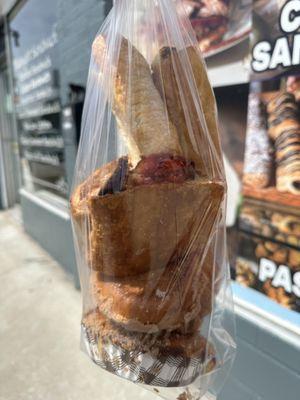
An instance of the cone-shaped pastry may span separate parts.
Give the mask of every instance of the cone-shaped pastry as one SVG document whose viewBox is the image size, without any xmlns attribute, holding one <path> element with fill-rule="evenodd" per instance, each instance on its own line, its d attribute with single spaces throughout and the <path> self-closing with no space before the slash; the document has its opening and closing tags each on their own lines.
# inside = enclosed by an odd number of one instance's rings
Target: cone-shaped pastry
<svg viewBox="0 0 300 400">
<path fill-rule="evenodd" d="M 196 179 L 177 184 L 171 183 L 155 183 L 133 187 L 128 185 L 124 192 L 117 193 L 104 196 L 92 196 L 89 201 L 90 214 L 92 231 L 90 239 L 91 247 L 90 261 L 92 268 L 112 277 L 130 276 L 166 267 L 172 258 L 176 257 L 180 260 L 192 245 L 204 251 L 211 233 L 220 215 L 220 208 L 224 193 L 224 188 L 221 183 L 214 183 Z"/>
<path fill-rule="evenodd" d="M 140 52 L 123 37 L 120 40 L 120 50 L 116 60 L 114 60 L 116 66 L 114 74 L 114 80 L 112 83 L 112 108 L 123 136 L 128 146 L 129 152 L 129 157 L 135 165 L 140 157 L 161 153 L 167 153 L 172 155 L 181 154 L 182 152 L 180 147 L 178 135 L 174 126 L 168 118 L 165 106 L 153 82 L 150 67 Z M 98 36 L 95 40 L 93 46 L 93 53 L 96 63 L 103 67 L 103 58 L 108 57 L 106 39 L 102 36 Z"/>
</svg>

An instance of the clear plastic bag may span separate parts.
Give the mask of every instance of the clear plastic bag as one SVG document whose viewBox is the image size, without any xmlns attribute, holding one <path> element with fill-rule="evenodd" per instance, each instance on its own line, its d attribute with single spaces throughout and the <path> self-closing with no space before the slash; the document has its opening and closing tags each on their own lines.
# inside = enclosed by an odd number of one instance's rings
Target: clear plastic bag
<svg viewBox="0 0 300 400">
<path fill-rule="evenodd" d="M 199 399 L 205 392 L 217 393 L 230 369 L 235 350 L 229 270 L 227 262 L 225 239 L 225 223 L 226 185 L 218 132 L 215 100 L 194 34 L 180 2 L 169 0 L 116 0 L 115 5 L 100 30 L 93 44 L 82 127 L 82 133 L 71 200 L 71 208 L 77 259 L 83 294 L 82 342 L 84 348 L 95 363 L 108 371 L 142 385 L 167 399 Z"/>
</svg>

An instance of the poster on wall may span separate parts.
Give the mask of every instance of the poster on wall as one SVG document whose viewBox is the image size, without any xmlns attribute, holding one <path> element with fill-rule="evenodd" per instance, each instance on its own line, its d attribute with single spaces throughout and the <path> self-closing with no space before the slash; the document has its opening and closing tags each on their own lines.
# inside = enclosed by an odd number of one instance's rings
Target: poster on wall
<svg viewBox="0 0 300 400">
<path fill-rule="evenodd" d="M 248 108 L 248 114 L 243 181 L 243 201 L 239 218 L 239 237 L 238 254 L 236 262 L 236 280 L 242 284 L 258 290 L 282 305 L 300 312 L 300 131 L 300 0 L 280 1 L 260 0 L 254 2 L 252 43 L 251 78 Z"/>
</svg>

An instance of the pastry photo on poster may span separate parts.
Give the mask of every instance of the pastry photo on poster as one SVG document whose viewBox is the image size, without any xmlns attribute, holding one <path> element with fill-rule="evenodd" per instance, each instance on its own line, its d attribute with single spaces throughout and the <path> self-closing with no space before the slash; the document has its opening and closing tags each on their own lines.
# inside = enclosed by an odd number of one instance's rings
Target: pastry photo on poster
<svg viewBox="0 0 300 400">
<path fill-rule="evenodd" d="M 240 283 L 258 290 L 280 304 L 293 310 L 300 311 L 299 303 L 300 293 L 299 289 L 300 269 L 300 111 L 298 77 L 292 76 L 286 76 L 270 80 L 258 82 L 252 82 L 250 86 L 243 180 L 243 202 L 239 216 L 239 241 L 236 265 L 236 280 Z"/>
<path fill-rule="evenodd" d="M 209 57 L 233 47 L 246 39 L 249 35 L 251 31 L 251 22 L 252 0 L 182 0 L 185 6 L 185 10 L 188 15 L 197 37 L 200 48 L 205 57 Z"/>
</svg>

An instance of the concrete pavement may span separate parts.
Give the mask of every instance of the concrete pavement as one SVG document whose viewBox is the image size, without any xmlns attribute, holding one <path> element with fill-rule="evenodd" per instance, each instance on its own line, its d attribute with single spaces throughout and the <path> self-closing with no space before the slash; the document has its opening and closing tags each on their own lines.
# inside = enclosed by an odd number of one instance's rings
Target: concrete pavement
<svg viewBox="0 0 300 400">
<path fill-rule="evenodd" d="M 79 349 L 79 342 L 81 307 L 81 293 L 75 289 L 72 282 L 57 263 L 23 232 L 18 211 L 0 212 L 0 277 L 1 281 L 0 298 L 0 400 L 130 400 L 138 399 L 147 400 L 156 400 L 156 396 L 126 381 L 121 380 L 103 371 L 93 364 Z"/>
</svg>

